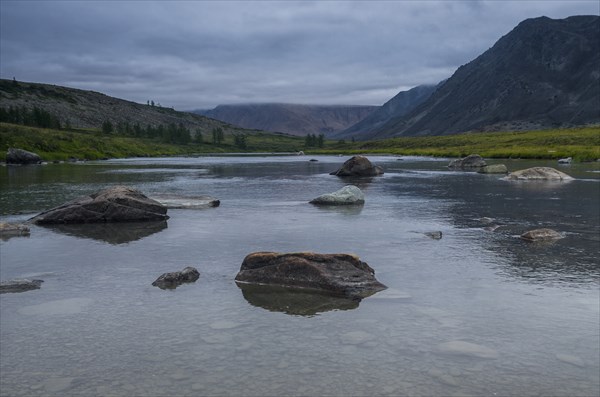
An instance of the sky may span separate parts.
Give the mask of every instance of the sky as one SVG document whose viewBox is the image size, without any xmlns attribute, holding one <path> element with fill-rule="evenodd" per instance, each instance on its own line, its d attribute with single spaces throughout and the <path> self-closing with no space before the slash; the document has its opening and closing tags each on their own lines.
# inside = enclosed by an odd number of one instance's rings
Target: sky
<svg viewBox="0 0 600 397">
<path fill-rule="evenodd" d="M 279 103 L 381 105 L 399 92 L 421 84 L 434 84 L 451 76 L 458 67 L 473 60 L 524 19 L 542 16 L 561 19 L 573 15 L 600 14 L 600 0 L 434 1 L 168 1 L 56 1 L 0 0 L 0 77 L 88 89 L 140 103 L 150 100 L 178 110 L 209 109 L 221 104 L 254 103 Z"/>
</svg>

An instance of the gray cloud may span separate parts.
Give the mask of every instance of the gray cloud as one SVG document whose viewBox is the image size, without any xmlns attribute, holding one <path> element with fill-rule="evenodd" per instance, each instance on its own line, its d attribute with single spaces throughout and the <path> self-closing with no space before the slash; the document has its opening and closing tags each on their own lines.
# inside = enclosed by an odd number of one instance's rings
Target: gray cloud
<svg viewBox="0 0 600 397">
<path fill-rule="evenodd" d="M 2 77 L 91 89 L 122 98 L 140 102 L 150 99 L 178 109 L 210 108 L 222 103 L 274 102 L 340 104 L 381 104 L 401 90 L 425 83 L 435 83 L 450 76 L 457 67 L 472 60 L 524 19 L 543 15 L 558 18 L 581 14 L 598 14 L 598 1 L 314 1 L 184 1 L 155 2 L 13 1 L 3 0 L 0 4 L 0 73 Z"/>
</svg>

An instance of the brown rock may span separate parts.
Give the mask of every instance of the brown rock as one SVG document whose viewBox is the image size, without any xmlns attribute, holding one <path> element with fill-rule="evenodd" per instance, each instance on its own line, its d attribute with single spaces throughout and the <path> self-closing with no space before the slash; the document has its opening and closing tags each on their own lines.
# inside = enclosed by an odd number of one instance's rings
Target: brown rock
<svg viewBox="0 0 600 397">
<path fill-rule="evenodd" d="M 542 228 L 540 229 L 536 229 L 528 231 L 519 236 L 523 239 L 527 241 L 546 241 L 560 239 L 564 237 L 558 232 L 554 230 L 546 228 Z"/>
<path fill-rule="evenodd" d="M 362 156 L 358 155 L 354 156 L 345 162 L 341 168 L 329 174 L 341 177 L 352 176 L 375 176 L 380 175 L 385 173 L 382 168 L 378 166 L 374 166 L 367 157 Z"/>
</svg>

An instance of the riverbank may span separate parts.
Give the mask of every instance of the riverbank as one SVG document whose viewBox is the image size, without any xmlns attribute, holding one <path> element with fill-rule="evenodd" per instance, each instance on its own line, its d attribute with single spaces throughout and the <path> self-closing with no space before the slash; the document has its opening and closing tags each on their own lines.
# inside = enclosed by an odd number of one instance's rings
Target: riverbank
<svg viewBox="0 0 600 397">
<path fill-rule="evenodd" d="M 303 151 L 307 154 L 338 154 L 349 155 L 362 153 L 446 157 L 462 157 L 472 153 L 477 153 L 487 158 L 557 159 L 571 156 L 575 161 L 593 161 L 600 158 L 600 126 L 563 129 L 514 132 L 473 133 L 447 136 L 425 137 L 406 137 L 364 142 L 325 141 L 322 148 L 306 147 L 304 138 L 281 134 L 257 133 L 245 135 L 244 148 L 237 144 L 234 136 L 228 136 L 219 144 L 208 142 L 195 142 L 184 145 L 162 143 L 152 139 L 106 135 L 94 130 L 85 129 L 55 130 L 0 123 L 0 161 L 4 161 L 8 147 L 16 147 L 37 153 L 46 161 L 77 159 L 95 160 L 109 158 L 176 156 L 234 153 L 286 153 Z"/>
</svg>

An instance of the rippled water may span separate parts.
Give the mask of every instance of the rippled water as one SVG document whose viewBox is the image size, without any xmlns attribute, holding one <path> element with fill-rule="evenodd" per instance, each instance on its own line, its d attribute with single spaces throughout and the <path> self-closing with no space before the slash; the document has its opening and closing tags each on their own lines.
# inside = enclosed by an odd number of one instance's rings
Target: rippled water
<svg viewBox="0 0 600 397">
<path fill-rule="evenodd" d="M 479 395 L 517 396 L 532 395 L 591 396 L 600 394 L 600 265 L 600 177 L 598 164 L 574 164 L 560 169 L 578 178 L 570 183 L 512 183 L 495 176 L 446 171 L 446 161 L 421 158 L 369 157 L 387 171 L 382 177 L 343 181 L 328 174 L 347 158 L 317 156 L 318 162 L 309 162 L 307 157 L 206 157 L 198 158 L 134 159 L 92 163 L 0 168 L 0 221 L 23 221 L 39 211 L 115 183 L 134 185 L 149 195 L 169 194 L 185 197 L 208 195 L 221 199 L 220 208 L 170 210 L 167 223 L 32 228 L 30 236 L 0 241 L 0 279 L 26 277 L 46 280 L 39 291 L 0 295 L 0 394 L 13 396 L 84 395 L 146 396 L 247 395 L 251 396 L 310 395 Z M 358 303 L 307 294 L 289 294 L 284 290 L 240 289 L 233 280 L 245 255 L 262 250 L 286 252 L 303 251 L 355 253 L 376 270 L 376 277 L 390 288 Z M 365 191 L 366 203 L 362 208 L 320 208 L 307 204 L 308 200 L 351 183 Z M 168 291 L 150 285 L 163 272 L 179 270 L 193 265 L 202 273 L 198 282 Z M 539 227 L 552 227 L 566 237 L 551 244 L 529 244 L 517 238 L 523 231 Z M 510 170 L 551 163 L 506 161 Z M 422 233 L 441 230 L 444 238 L 435 241 Z"/>
</svg>

